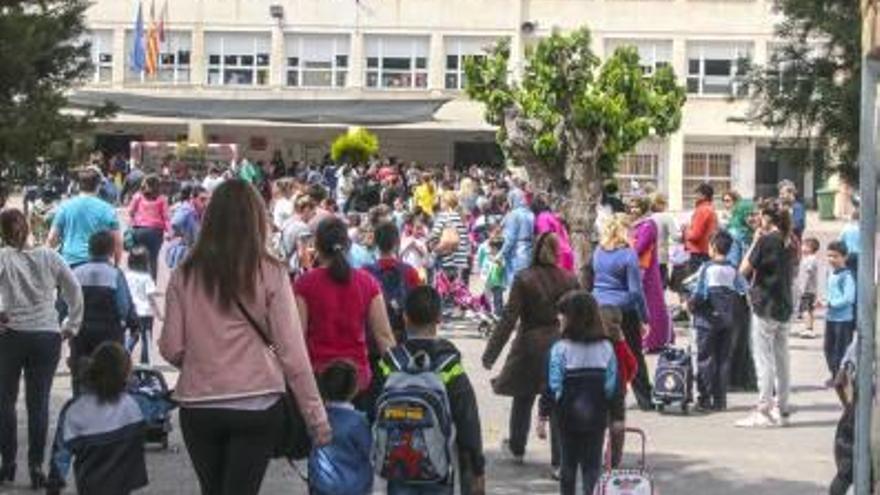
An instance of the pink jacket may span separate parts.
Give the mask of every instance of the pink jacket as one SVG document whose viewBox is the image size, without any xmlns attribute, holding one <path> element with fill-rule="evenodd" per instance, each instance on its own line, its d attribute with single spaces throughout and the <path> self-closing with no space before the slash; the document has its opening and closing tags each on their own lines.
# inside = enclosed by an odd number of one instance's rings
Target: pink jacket
<svg viewBox="0 0 880 495">
<path fill-rule="evenodd" d="M 252 397 L 285 391 L 285 382 L 290 386 L 307 425 L 314 431 L 327 425 L 326 413 L 316 385 L 287 272 L 284 266 L 266 261 L 262 266 L 255 301 L 241 301 L 269 335 L 277 350 L 276 354 L 269 350 L 254 329 L 236 307 L 219 308 L 216 300 L 205 292 L 197 276 L 185 278 L 181 269 L 172 274 L 167 290 L 164 328 L 158 342 L 160 352 L 167 361 L 180 370 L 174 397 L 184 405 Z"/>
<path fill-rule="evenodd" d="M 134 195 L 129 206 L 129 214 L 132 227 L 152 228 L 165 230 L 169 230 L 170 221 L 169 208 L 165 196 L 159 196 L 153 200 L 147 199 L 139 192 Z"/>
<path fill-rule="evenodd" d="M 558 266 L 573 274 L 574 272 L 574 256 L 567 231 L 562 223 L 554 213 L 546 211 L 539 214 L 535 220 L 535 230 L 537 235 L 547 232 L 552 232 L 556 234 L 559 240 L 559 255 Z"/>
</svg>

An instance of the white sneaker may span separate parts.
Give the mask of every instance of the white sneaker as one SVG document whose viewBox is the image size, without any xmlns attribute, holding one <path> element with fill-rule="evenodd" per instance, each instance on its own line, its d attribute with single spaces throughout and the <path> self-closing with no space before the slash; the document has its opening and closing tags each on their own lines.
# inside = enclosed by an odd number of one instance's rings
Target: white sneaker
<svg viewBox="0 0 880 495">
<path fill-rule="evenodd" d="M 784 427 L 789 426 L 790 422 L 790 413 L 783 415 L 778 407 L 774 407 L 770 412 L 771 417 L 779 426 Z"/>
<path fill-rule="evenodd" d="M 754 412 L 744 419 L 735 422 L 734 426 L 740 428 L 768 428 L 777 426 L 777 421 L 773 418 L 771 414 L 756 409 Z"/>
</svg>

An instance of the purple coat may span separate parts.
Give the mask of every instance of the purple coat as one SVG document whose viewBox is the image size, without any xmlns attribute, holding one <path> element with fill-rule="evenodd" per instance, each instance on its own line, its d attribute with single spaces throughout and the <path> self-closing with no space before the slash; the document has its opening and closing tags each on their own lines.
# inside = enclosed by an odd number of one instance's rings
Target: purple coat
<svg viewBox="0 0 880 495">
<path fill-rule="evenodd" d="M 644 339 L 643 346 L 646 352 L 656 352 L 675 340 L 666 306 L 658 259 L 658 230 L 654 221 L 649 218 L 643 218 L 635 223 L 631 232 L 631 239 L 633 248 L 641 261 L 644 256 L 649 256 L 650 261 L 647 267 L 642 267 L 642 284 L 648 311 L 648 320 L 651 330 L 648 336 Z"/>
</svg>

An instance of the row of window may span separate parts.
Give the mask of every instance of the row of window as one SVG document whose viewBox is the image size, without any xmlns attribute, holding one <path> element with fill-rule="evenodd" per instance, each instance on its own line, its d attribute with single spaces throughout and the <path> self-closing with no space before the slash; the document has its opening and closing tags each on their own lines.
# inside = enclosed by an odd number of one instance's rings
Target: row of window
<svg viewBox="0 0 880 495">
<path fill-rule="evenodd" d="M 718 198 L 732 188 L 732 172 L 733 158 L 732 154 L 723 152 L 685 152 L 684 157 L 683 190 L 685 204 L 690 204 L 695 200 L 694 191 L 701 183 L 708 183 L 712 185 Z M 627 197 L 635 193 L 636 184 L 641 191 L 647 188 L 659 189 L 659 155 L 652 153 L 633 153 L 622 156 L 615 176 L 620 186 L 622 194 Z"/>
<path fill-rule="evenodd" d="M 290 34 L 285 37 L 285 85 L 292 87 L 325 88 L 341 88 L 347 85 L 350 63 L 351 37 L 344 34 Z M 212 86 L 264 86 L 269 84 L 271 41 L 269 33 L 205 33 L 205 47 L 207 71 L 205 83 Z M 426 36 L 367 35 L 365 39 L 365 85 L 369 88 L 409 88 L 422 89 L 428 87 L 430 38 Z M 687 89 L 690 94 L 745 96 L 746 88 L 742 82 L 747 60 L 752 58 L 753 42 L 710 42 L 696 41 L 687 43 Z M 156 79 L 163 83 L 199 83 L 191 70 L 192 37 L 189 32 L 169 32 L 161 44 Z M 464 58 L 483 56 L 485 48 L 491 45 L 496 39 L 484 37 L 446 37 L 445 42 L 445 89 L 458 90 L 464 87 Z M 606 54 L 622 46 L 634 46 L 639 53 L 643 70 L 648 76 L 660 68 L 672 64 L 672 40 L 657 40 L 606 39 Z M 112 75 L 113 47 L 111 31 L 93 31 L 91 40 L 95 82 L 110 82 Z M 129 30 L 126 34 L 126 81 L 131 82 L 152 80 L 129 68 L 134 36 Z"/>
</svg>

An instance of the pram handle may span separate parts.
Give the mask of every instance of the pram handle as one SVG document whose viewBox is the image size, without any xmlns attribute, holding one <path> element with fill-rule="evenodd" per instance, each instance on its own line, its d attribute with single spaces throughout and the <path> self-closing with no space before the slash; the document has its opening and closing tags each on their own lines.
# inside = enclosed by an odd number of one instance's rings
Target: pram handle
<svg viewBox="0 0 880 495">
<path fill-rule="evenodd" d="M 629 433 L 641 437 L 641 452 L 640 469 L 646 469 L 646 445 L 647 441 L 645 432 L 641 428 L 627 427 L 623 429 L 624 436 Z M 612 468 L 611 463 L 612 455 L 611 450 L 611 436 L 610 433 L 606 444 L 604 460 L 604 469 L 606 472 L 610 472 Z"/>
</svg>

